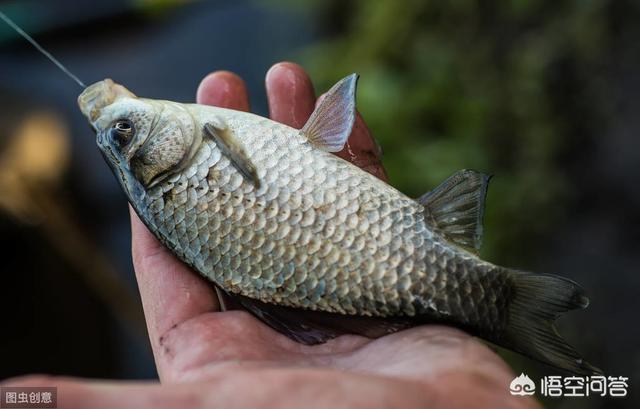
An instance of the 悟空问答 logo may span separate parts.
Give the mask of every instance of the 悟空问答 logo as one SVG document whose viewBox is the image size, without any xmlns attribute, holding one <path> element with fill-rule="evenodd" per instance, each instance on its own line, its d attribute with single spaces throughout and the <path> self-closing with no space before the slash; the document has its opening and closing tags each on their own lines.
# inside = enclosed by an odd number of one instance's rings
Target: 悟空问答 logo
<svg viewBox="0 0 640 409">
<path fill-rule="evenodd" d="M 525 396 L 534 394 L 536 388 L 534 383 L 528 376 L 521 372 L 521 375 L 514 378 L 510 384 L 510 393 L 513 395 Z"/>
</svg>

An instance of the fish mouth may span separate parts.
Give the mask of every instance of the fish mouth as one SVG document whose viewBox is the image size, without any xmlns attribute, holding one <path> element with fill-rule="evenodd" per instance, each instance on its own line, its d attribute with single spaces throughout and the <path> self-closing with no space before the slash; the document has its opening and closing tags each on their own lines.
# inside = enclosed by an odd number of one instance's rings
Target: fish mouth
<svg viewBox="0 0 640 409">
<path fill-rule="evenodd" d="M 112 152 L 110 148 L 102 145 L 98 142 L 100 152 L 111 171 L 119 182 L 128 200 L 135 208 L 137 203 L 142 200 L 145 194 L 145 191 L 143 187 L 137 180 L 127 166 L 123 166 L 123 162 Z"/>
<path fill-rule="evenodd" d="M 78 97 L 78 104 L 82 113 L 88 118 L 91 123 L 95 122 L 100 115 L 100 111 L 105 107 L 115 102 L 118 98 L 125 97 L 135 98 L 136 96 L 123 86 L 107 78 L 101 81 L 95 83 L 87 87 Z"/>
</svg>

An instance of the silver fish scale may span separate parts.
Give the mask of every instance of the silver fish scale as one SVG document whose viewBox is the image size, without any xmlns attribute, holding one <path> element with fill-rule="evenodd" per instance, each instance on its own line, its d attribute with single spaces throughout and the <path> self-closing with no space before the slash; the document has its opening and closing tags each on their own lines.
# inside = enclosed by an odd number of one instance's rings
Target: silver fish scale
<svg viewBox="0 0 640 409">
<path fill-rule="evenodd" d="M 269 303 L 338 313 L 380 316 L 427 315 L 437 320 L 454 317 L 462 323 L 483 323 L 489 330 L 503 322 L 504 300 L 508 300 L 506 274 L 496 274 L 496 267 L 480 260 L 444 240 L 425 222 L 423 206 L 365 172 L 334 156 L 314 148 L 298 130 L 253 115 L 220 109 L 219 117 L 242 143 L 257 171 L 261 186 L 257 191 L 221 153 L 213 140 L 205 138 L 188 166 L 148 191 L 144 202 L 138 209 L 152 229 L 184 260 L 226 290 Z"/>
</svg>

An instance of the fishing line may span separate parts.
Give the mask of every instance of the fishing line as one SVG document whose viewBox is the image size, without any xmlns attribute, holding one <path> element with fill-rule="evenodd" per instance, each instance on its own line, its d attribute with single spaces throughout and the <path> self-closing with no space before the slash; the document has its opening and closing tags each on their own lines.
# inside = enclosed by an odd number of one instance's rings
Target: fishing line
<svg viewBox="0 0 640 409">
<path fill-rule="evenodd" d="M 72 73 L 61 63 L 47 51 L 29 35 L 16 24 L 7 16 L 0 10 L 0 18 L 4 21 L 19 34 L 28 41 L 39 51 L 44 55 L 60 69 L 84 89 L 86 88 L 86 85 L 76 76 Z"/>
</svg>

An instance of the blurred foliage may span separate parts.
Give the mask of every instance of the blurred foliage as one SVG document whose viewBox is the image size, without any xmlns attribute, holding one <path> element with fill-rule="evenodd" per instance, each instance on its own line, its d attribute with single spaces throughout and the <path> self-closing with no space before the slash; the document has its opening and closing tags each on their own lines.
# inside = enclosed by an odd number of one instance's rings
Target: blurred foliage
<svg viewBox="0 0 640 409">
<path fill-rule="evenodd" d="M 324 17 L 328 40 L 304 51 L 302 59 L 318 86 L 318 91 L 325 90 L 339 78 L 353 71 L 360 73 L 358 107 L 385 151 L 384 162 L 393 184 L 408 195 L 417 196 L 434 187 L 459 168 L 471 168 L 496 175 L 489 190 L 485 222 L 487 234 L 483 248 L 484 258 L 518 267 L 535 249 L 531 244 L 543 240 L 564 215 L 563 205 L 571 194 L 563 169 L 562 159 L 594 129 L 595 118 L 606 111 L 599 72 L 608 43 L 606 10 L 610 2 L 605 0 L 576 1 L 516 0 L 507 2 L 463 0 L 440 2 L 417 0 L 391 0 L 317 1 L 307 0 L 304 5 Z"/>
</svg>

